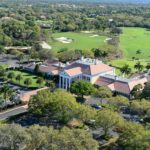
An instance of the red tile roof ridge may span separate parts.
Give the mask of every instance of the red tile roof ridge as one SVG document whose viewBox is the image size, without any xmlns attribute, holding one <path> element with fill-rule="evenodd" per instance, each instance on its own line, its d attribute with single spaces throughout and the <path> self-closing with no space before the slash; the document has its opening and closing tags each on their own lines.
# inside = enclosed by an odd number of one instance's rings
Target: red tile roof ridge
<svg viewBox="0 0 150 150">
<path fill-rule="evenodd" d="M 82 68 L 80 67 L 74 67 L 76 68 L 72 68 L 64 70 L 64 72 L 68 74 L 70 76 L 74 76 L 80 74 L 82 74 Z"/>
</svg>

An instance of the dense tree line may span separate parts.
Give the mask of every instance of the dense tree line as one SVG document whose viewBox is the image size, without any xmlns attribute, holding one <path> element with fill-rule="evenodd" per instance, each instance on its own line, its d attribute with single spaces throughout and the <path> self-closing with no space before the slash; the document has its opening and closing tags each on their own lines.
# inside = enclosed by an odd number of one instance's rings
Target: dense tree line
<svg viewBox="0 0 150 150">
<path fill-rule="evenodd" d="M 18 125 L 13 124 L 11 125 L 7 124 L 4 124 L 0 125 L 0 149 L 5 149 L 14 150 L 12 149 L 18 150 L 20 149 L 25 150 L 34 149 L 39 150 L 37 149 L 58 150 L 63 149 L 68 150 L 72 149 L 73 150 L 79 149 L 86 150 L 97 150 L 98 148 L 98 144 L 91 136 L 87 131 L 78 129 L 70 129 L 65 127 L 60 130 L 53 129 L 52 127 L 44 127 L 36 125 L 28 128 L 24 128 Z"/>
<path fill-rule="evenodd" d="M 30 26 L 34 26 L 36 23 L 35 21 L 39 20 L 44 21 L 49 21 L 46 23 L 51 24 L 51 29 L 54 31 L 70 31 L 91 30 L 103 30 L 103 32 L 106 28 L 121 27 L 125 26 L 130 27 L 142 27 L 149 28 L 150 26 L 150 22 L 149 18 L 150 12 L 149 10 L 150 6 L 140 5 L 139 6 L 135 5 L 121 5 L 75 5 L 75 6 L 70 4 L 62 5 L 57 4 L 45 5 L 44 6 L 40 5 L 33 5 L 33 7 L 29 7 L 25 5 L 22 6 L 18 4 L 16 5 L 14 4 L 12 9 L 11 10 L 5 9 L 1 11 L 0 18 L 5 17 L 11 17 L 20 21 L 23 21 Z M 6 7 L 12 7 L 12 5 L 7 4 L 8 6 Z"/>
<path fill-rule="evenodd" d="M 117 149 L 115 148 L 122 149 L 120 148 L 128 149 L 132 148 L 139 149 L 150 149 L 149 139 L 150 133 L 149 129 L 145 129 L 142 125 L 135 123 L 129 122 L 123 119 L 118 112 L 119 112 L 122 107 L 129 107 L 130 104 L 131 111 L 141 115 L 146 115 L 148 120 L 150 107 L 149 108 L 150 102 L 144 100 L 140 101 L 136 100 L 130 103 L 127 98 L 121 96 L 113 97 L 109 92 L 104 96 L 105 92 L 101 92 L 108 89 L 95 89 L 93 92 L 94 96 L 101 97 L 101 95 L 108 98 L 108 104 L 110 107 L 97 110 L 82 104 L 78 103 L 75 99 L 71 94 L 61 90 L 56 90 L 53 94 L 49 91 L 40 91 L 37 95 L 32 97 L 29 103 L 29 109 L 31 113 L 39 114 L 44 116 L 57 118 L 58 120 L 62 122 L 66 125 L 68 121 L 74 118 L 81 120 L 83 124 L 86 124 L 90 126 L 95 129 L 100 128 L 103 133 L 100 139 L 107 139 L 111 138 L 110 133 L 111 130 L 117 134 L 114 142 L 107 147 L 109 149 Z M 82 88 L 81 86 L 80 89 L 83 89 L 83 93 L 88 95 L 88 89 L 84 89 L 84 84 Z M 74 85 L 73 89 L 79 89 L 79 87 L 78 88 Z M 78 94 L 78 91 L 72 91 L 76 94 Z M 100 147 L 102 146 L 100 140 Z M 81 85 L 83 83 L 80 83 L 80 87 Z"/>
</svg>

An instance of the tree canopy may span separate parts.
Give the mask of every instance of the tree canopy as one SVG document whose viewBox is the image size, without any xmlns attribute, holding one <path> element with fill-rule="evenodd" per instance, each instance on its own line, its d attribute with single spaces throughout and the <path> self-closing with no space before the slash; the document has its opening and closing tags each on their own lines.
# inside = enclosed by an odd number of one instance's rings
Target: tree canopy
<svg viewBox="0 0 150 150">
<path fill-rule="evenodd" d="M 48 91 L 50 90 L 46 90 L 44 91 L 39 91 L 37 95 L 33 96 L 29 102 L 29 110 L 30 112 L 45 116 L 49 117 L 53 117 L 65 123 L 66 123 L 72 119 L 75 118 L 80 119 L 83 121 L 94 118 L 95 112 L 94 110 L 89 107 L 76 102 L 76 100 L 71 94 L 66 92 L 62 90 L 57 90 L 54 92 Z"/>
<path fill-rule="evenodd" d="M 28 128 L 24 128 L 18 125 L 12 124 L 13 125 L 4 124 L 0 126 L 0 148 L 9 149 L 20 149 L 21 146 L 24 149 L 51 149 L 55 150 L 62 149 L 62 148 L 68 150 L 72 149 L 93 150 L 98 150 L 98 143 L 93 139 L 92 138 L 90 134 L 83 130 L 77 129 L 70 129 L 65 127 L 60 130 L 53 129 L 52 127 L 49 128 L 36 125 Z"/>
<path fill-rule="evenodd" d="M 87 96 L 95 92 L 95 90 L 94 86 L 90 83 L 86 81 L 80 80 L 81 81 L 76 81 L 72 83 L 70 90 L 72 93 L 77 94 L 77 95 L 82 97 L 83 98 L 85 94 Z"/>
</svg>

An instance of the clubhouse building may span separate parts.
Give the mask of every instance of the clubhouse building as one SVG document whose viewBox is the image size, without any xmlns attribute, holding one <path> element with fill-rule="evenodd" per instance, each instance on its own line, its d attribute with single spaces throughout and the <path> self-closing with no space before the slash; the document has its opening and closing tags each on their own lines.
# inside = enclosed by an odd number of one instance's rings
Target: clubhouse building
<svg viewBox="0 0 150 150">
<path fill-rule="evenodd" d="M 105 64 L 98 60 L 88 58 L 84 58 L 82 57 L 81 59 L 76 61 L 72 63 L 68 66 L 62 71 L 60 72 L 59 77 L 59 88 L 62 88 L 68 90 L 70 87 L 72 82 L 76 80 L 84 80 L 89 82 L 93 84 L 95 84 L 99 78 L 101 76 L 105 76 L 106 74 L 113 75 L 111 76 L 115 75 L 115 68 L 109 66 Z"/>
<path fill-rule="evenodd" d="M 64 89 L 69 90 L 71 86 L 72 82 L 76 81 L 77 80 L 84 80 L 93 84 L 100 86 L 105 86 L 112 90 L 113 92 L 129 97 L 132 90 L 135 86 L 140 84 L 143 88 L 146 83 L 150 81 L 150 74 L 147 73 L 137 77 L 128 79 L 118 76 L 115 73 L 115 68 L 103 63 L 104 62 L 95 59 L 87 58 L 83 58 L 83 57 L 79 60 L 64 64 L 57 61 L 53 62 L 52 61 L 48 62 L 48 61 L 40 65 L 40 70 L 50 76 L 54 76 L 55 75 L 59 76 L 59 83 L 58 87 Z M 25 68 L 29 70 L 30 68 L 32 71 L 35 66 L 36 65 L 32 65 L 32 66 Z"/>
</svg>

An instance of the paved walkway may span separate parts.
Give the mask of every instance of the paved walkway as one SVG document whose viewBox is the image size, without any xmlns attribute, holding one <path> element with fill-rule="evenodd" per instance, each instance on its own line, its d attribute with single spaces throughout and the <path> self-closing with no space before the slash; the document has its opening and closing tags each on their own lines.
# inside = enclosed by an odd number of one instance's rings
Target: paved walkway
<svg viewBox="0 0 150 150">
<path fill-rule="evenodd" d="M 21 114 L 27 112 L 28 106 L 29 105 L 26 105 L 18 107 L 11 109 L 10 109 L 4 112 L 0 113 L 0 120 L 4 120 L 9 118 L 10 117 Z M 46 87 L 36 90 L 30 91 L 23 94 L 22 94 L 21 98 L 22 102 L 27 104 L 30 99 L 30 97 L 37 94 L 37 92 L 43 90 L 48 89 L 48 87 Z"/>
<path fill-rule="evenodd" d="M 0 113 L 0 120 L 4 120 L 9 118 L 10 117 L 21 114 L 27 112 L 27 110 L 28 106 L 26 105 L 18 107 L 11 109 L 10 109 L 4 112 Z"/>
<path fill-rule="evenodd" d="M 44 87 L 44 88 L 39 89 L 27 92 L 23 93 L 21 97 L 21 101 L 24 103 L 28 103 L 28 101 L 29 101 L 31 96 L 36 95 L 38 91 L 44 90 L 48 89 L 48 87 Z"/>
</svg>

